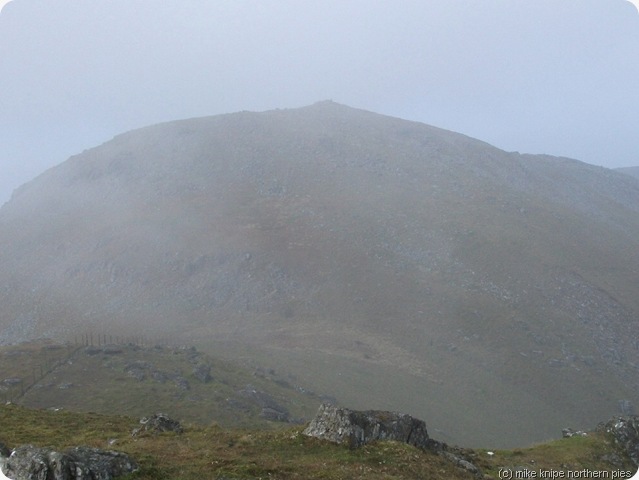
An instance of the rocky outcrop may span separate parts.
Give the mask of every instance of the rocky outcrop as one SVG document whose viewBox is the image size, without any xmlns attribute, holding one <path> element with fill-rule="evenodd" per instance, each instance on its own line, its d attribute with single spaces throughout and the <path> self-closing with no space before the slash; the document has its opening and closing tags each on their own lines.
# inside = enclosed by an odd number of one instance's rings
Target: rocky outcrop
<svg viewBox="0 0 639 480">
<path fill-rule="evenodd" d="M 425 422 L 406 414 L 379 410 L 357 411 L 339 407 L 329 403 L 323 403 L 320 407 L 316 416 L 302 434 L 341 444 L 345 444 L 352 448 L 357 448 L 372 442 L 382 440 L 403 442 L 421 449 L 433 452 L 445 458 L 457 467 L 467 471 L 478 477 L 482 477 L 482 472 L 467 457 L 463 449 L 456 447 L 450 447 L 445 443 L 429 438 Z"/>
<path fill-rule="evenodd" d="M 108 451 L 87 447 L 75 447 L 63 453 L 46 448 L 35 447 L 31 445 L 25 445 L 16 448 L 5 462 L 4 473 L 13 480 L 111 480 L 117 477 L 136 471 L 138 467 L 137 463 L 127 455 L 120 452 Z"/>
<path fill-rule="evenodd" d="M 212 368 L 206 364 L 200 363 L 195 366 L 193 370 L 193 374 L 197 379 L 203 383 L 207 383 L 211 381 L 212 378 L 210 374 Z"/>
<path fill-rule="evenodd" d="M 405 414 L 383 411 L 355 411 L 325 403 L 320 406 L 316 416 L 304 431 L 305 435 L 319 438 L 342 444 L 355 448 L 377 440 L 390 440 L 404 442 L 419 448 L 428 448 L 432 442 L 428 435 L 425 422 Z"/>
<path fill-rule="evenodd" d="M 167 415 L 163 413 L 158 413 L 149 417 L 145 417 L 140 420 L 141 427 L 134 430 L 131 434 L 134 436 L 142 432 L 149 432 L 153 433 L 170 432 L 183 433 L 183 428 L 179 422 L 171 418 Z"/>
<path fill-rule="evenodd" d="M 570 438 L 574 436 L 588 436 L 587 432 L 586 432 L 579 430 L 576 431 L 571 428 L 566 428 L 562 429 L 562 437 L 565 438 Z"/>
<path fill-rule="evenodd" d="M 253 404 L 257 405 L 261 408 L 260 417 L 267 420 L 282 422 L 288 422 L 290 418 L 288 410 L 277 402 L 270 394 L 259 390 L 249 384 L 243 389 L 237 392 L 242 397 L 248 400 Z"/>
<path fill-rule="evenodd" d="M 185 391 L 190 390 L 190 385 L 187 379 L 178 373 L 170 373 L 159 370 L 153 365 L 150 362 L 137 360 L 126 364 L 124 369 L 127 374 L 138 381 L 142 382 L 148 377 L 158 383 L 164 384 L 170 380 L 172 380 L 177 388 Z"/>
<path fill-rule="evenodd" d="M 624 450 L 635 465 L 639 466 L 639 416 L 627 416 L 625 417 L 616 417 L 604 424 L 603 427 L 604 431 L 612 435 L 616 444 Z"/>
</svg>

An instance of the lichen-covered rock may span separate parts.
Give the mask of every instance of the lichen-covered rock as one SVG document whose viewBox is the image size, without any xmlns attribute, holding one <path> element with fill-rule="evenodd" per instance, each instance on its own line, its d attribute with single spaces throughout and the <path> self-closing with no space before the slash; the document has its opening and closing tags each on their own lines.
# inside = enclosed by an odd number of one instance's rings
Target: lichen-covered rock
<svg viewBox="0 0 639 480">
<path fill-rule="evenodd" d="M 639 416 L 628 416 L 626 417 L 616 417 L 604 424 L 603 427 L 605 431 L 612 435 L 616 443 L 623 448 L 635 465 L 639 466 Z"/>
<path fill-rule="evenodd" d="M 376 440 L 390 440 L 408 443 L 419 448 L 428 448 L 430 441 L 425 422 L 406 414 L 384 411 L 355 411 L 325 403 L 320 406 L 316 416 L 304 431 L 305 435 L 319 438 L 342 444 L 346 444 L 353 448 L 356 448 Z"/>
<path fill-rule="evenodd" d="M 59 452 L 46 448 L 35 447 L 31 445 L 25 445 L 16 448 L 5 462 L 4 471 L 6 476 L 14 480 L 111 480 L 119 476 L 133 472 L 138 469 L 137 463 L 125 454 L 86 447 L 76 447 L 64 453 Z"/>
</svg>

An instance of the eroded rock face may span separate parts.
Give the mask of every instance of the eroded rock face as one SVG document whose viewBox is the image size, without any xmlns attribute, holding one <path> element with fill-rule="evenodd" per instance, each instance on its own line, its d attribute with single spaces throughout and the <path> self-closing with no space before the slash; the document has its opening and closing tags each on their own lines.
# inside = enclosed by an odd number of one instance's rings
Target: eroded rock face
<svg viewBox="0 0 639 480">
<path fill-rule="evenodd" d="M 31 445 L 25 445 L 16 448 L 5 462 L 4 471 L 7 477 L 16 480 L 111 480 L 119 476 L 130 473 L 138 469 L 138 464 L 127 455 L 119 452 L 109 451 L 86 447 L 76 447 L 63 453 L 46 448 L 35 447 Z"/>
<path fill-rule="evenodd" d="M 629 416 L 625 417 L 615 417 L 604 425 L 604 430 L 612 435 L 616 443 L 622 447 L 626 452 L 635 465 L 639 466 L 639 416 Z"/>
<path fill-rule="evenodd" d="M 355 411 L 325 403 L 320 406 L 316 416 L 304 431 L 305 435 L 315 437 L 350 446 L 356 448 L 376 440 L 390 440 L 404 442 L 419 448 L 427 448 L 431 442 L 428 435 L 425 422 L 406 414 L 384 411 Z"/>
</svg>

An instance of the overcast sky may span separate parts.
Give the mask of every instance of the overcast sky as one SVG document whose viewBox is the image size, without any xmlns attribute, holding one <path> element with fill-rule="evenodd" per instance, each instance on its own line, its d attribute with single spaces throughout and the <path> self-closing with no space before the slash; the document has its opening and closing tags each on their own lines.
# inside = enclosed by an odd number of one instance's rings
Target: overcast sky
<svg viewBox="0 0 639 480">
<path fill-rule="evenodd" d="M 17 0 L 0 2 L 0 114 L 0 204 L 8 198 L 13 189 L 73 154 L 103 142 L 124 131 L 161 121 L 246 110 L 298 107 L 326 99 L 369 110 L 423 122 L 471 135 L 507 150 L 568 156 L 606 167 L 639 165 L 639 13 L 633 4 L 625 0 L 327 0 L 315 1 L 271 0 Z"/>
</svg>

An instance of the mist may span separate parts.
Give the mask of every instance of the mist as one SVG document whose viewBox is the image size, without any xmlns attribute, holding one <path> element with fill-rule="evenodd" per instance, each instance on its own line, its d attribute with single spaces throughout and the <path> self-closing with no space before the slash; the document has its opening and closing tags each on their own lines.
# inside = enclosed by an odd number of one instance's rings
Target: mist
<svg viewBox="0 0 639 480">
<path fill-rule="evenodd" d="M 639 15 L 635 6 L 626 0 L 566 0 L 506 1 L 433 0 L 396 3 L 362 1 L 280 2 L 236 1 L 231 2 L 123 0 L 92 2 L 14 0 L 1 7 L 0 22 L 0 204 L 8 199 L 13 189 L 70 156 L 108 140 L 120 132 L 158 122 L 237 111 L 297 107 L 325 99 L 394 116 L 415 120 L 470 135 L 506 150 L 566 156 L 609 168 L 639 165 L 639 95 L 635 80 L 639 77 Z"/>
</svg>

